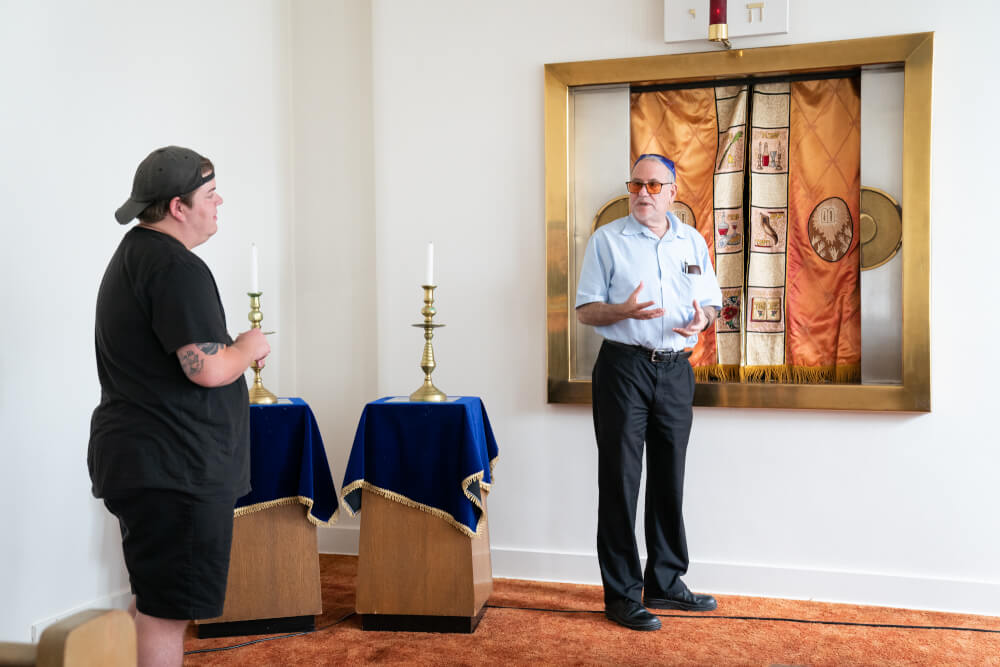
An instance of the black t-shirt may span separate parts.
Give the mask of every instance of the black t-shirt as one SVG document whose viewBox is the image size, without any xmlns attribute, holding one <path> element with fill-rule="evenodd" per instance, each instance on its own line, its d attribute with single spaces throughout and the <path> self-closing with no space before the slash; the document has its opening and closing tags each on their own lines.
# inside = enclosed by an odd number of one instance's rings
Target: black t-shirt
<svg viewBox="0 0 1000 667">
<path fill-rule="evenodd" d="M 126 233 L 105 271 L 97 299 L 95 339 L 98 372 L 102 390 L 101 401 L 92 416 L 88 463 L 95 497 L 123 496 L 144 489 L 170 489 L 213 498 L 237 498 L 249 492 L 249 406 L 246 382 L 242 376 L 228 386 L 204 388 L 187 378 L 175 353 L 183 345 L 206 342 L 232 344 L 215 280 L 206 264 L 176 239 L 158 231 L 137 227 Z"/>
</svg>

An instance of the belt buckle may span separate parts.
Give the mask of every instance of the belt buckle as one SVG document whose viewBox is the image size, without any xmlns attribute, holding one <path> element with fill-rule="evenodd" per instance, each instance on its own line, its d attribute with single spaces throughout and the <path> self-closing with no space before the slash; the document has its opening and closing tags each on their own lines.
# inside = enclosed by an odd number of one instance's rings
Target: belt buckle
<svg viewBox="0 0 1000 667">
<path fill-rule="evenodd" d="M 652 363 L 667 362 L 673 360 L 676 354 L 673 350 L 659 349 L 652 349 L 650 359 Z"/>
</svg>

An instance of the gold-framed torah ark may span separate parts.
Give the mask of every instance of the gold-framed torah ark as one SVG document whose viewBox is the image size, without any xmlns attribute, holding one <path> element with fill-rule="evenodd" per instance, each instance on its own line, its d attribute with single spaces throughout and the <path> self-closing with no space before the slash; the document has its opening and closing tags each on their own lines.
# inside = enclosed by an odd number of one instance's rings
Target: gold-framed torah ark
<svg viewBox="0 0 1000 667">
<path fill-rule="evenodd" d="M 930 171 L 933 32 L 820 43 L 609 60 L 547 64 L 544 71 L 547 300 L 547 390 L 550 403 L 586 403 L 590 401 L 590 378 L 578 370 L 574 310 L 576 274 L 573 217 L 594 214 L 574 211 L 574 145 L 572 105 L 574 92 L 605 86 L 667 87 L 701 83 L 703 88 L 717 81 L 799 79 L 848 77 L 853 73 L 895 68 L 902 71 L 901 185 L 902 251 L 896 259 L 902 272 L 898 308 L 899 340 L 899 380 L 889 383 L 861 381 L 800 383 L 773 378 L 765 382 L 698 378 L 694 405 L 713 406 L 930 412 L 930 232 Z M 744 324 L 754 317 L 762 328 L 780 319 L 781 295 L 761 292 L 741 305 Z M 782 167 L 781 152 L 756 150 L 743 145 L 749 162 L 763 151 L 765 167 Z M 720 153 L 732 163 L 734 137 L 721 136 Z M 756 225 L 762 221 L 768 229 L 782 218 L 756 212 Z M 729 224 L 723 215 L 716 228 L 719 234 Z M 855 201 L 852 210 L 857 238 L 858 209 Z M 813 211 L 812 225 L 819 224 L 821 211 Z M 627 155 L 620 160 L 627 171 Z"/>
</svg>

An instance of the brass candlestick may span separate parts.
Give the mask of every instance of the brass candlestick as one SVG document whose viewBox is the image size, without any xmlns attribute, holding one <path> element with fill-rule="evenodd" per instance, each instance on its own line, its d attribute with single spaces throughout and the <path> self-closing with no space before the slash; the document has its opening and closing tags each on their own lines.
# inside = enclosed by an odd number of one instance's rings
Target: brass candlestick
<svg viewBox="0 0 1000 667">
<path fill-rule="evenodd" d="M 253 384 L 249 391 L 249 400 L 250 404 L 263 404 L 267 405 L 277 403 L 277 396 L 263 386 L 260 374 L 262 370 L 255 359 L 250 366 L 254 372 L 254 379 Z M 248 315 L 248 318 L 251 323 L 251 328 L 260 328 L 263 317 L 260 307 L 260 297 L 263 292 L 249 292 L 251 310 Z"/>
<path fill-rule="evenodd" d="M 423 350 L 420 367 L 424 371 L 425 377 L 422 386 L 410 395 L 409 400 L 417 402 L 441 402 L 447 400 L 447 395 L 435 386 L 432 381 L 431 376 L 436 366 L 432 343 L 434 329 L 446 325 L 432 322 L 436 311 L 434 307 L 434 291 L 437 285 L 422 285 L 424 292 L 424 307 L 420 310 L 425 319 L 423 323 L 411 325 L 424 329 L 425 344 Z"/>
</svg>

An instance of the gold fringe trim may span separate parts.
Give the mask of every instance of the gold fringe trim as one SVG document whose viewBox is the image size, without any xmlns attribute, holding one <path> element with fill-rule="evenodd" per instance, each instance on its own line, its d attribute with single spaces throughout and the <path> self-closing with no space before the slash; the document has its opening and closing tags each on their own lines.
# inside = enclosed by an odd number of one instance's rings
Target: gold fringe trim
<svg viewBox="0 0 1000 667">
<path fill-rule="evenodd" d="M 481 512 L 485 511 L 480 499 L 470 492 L 470 488 L 474 482 L 479 486 L 481 493 L 488 493 L 488 485 L 482 483 L 485 474 L 483 470 L 466 478 L 462 483 L 462 489 L 464 494 Z"/>
<path fill-rule="evenodd" d="M 861 369 L 860 364 L 854 365 L 840 366 L 836 367 L 835 382 L 844 384 L 851 383 L 859 383 L 861 380 Z"/>
<path fill-rule="evenodd" d="M 492 483 L 487 483 L 483 481 L 485 472 L 481 471 L 466 478 L 462 483 L 463 492 L 466 496 L 480 511 L 485 512 L 485 508 L 482 505 L 480 499 L 475 497 L 469 490 L 471 486 L 474 482 L 478 484 L 483 494 L 488 495 L 492 487 Z M 493 478 L 493 473 L 497 456 L 489 462 L 491 481 Z"/>
<path fill-rule="evenodd" d="M 375 486 L 364 480 L 357 480 L 342 489 L 341 495 L 344 507 L 350 516 L 358 516 L 346 501 L 347 496 L 356 490 L 364 489 L 405 506 L 420 510 L 439 518 L 469 537 L 478 537 L 482 535 L 486 516 L 485 512 L 481 512 L 475 531 L 471 530 L 466 526 L 458 521 L 451 515 L 439 509 L 415 501 L 401 494 Z M 463 490 L 473 503 L 482 510 L 480 503 L 468 491 L 463 480 Z M 483 476 L 482 472 L 467 478 L 467 480 Z"/>
<path fill-rule="evenodd" d="M 694 375 L 697 382 L 735 382 L 740 380 L 740 367 L 735 364 L 727 365 L 715 364 L 693 367 Z"/>
<path fill-rule="evenodd" d="M 785 366 L 744 366 L 740 368 L 740 382 L 747 383 L 786 383 L 790 382 L 791 376 L 789 367 Z"/>
<path fill-rule="evenodd" d="M 491 483 L 480 483 L 487 489 L 487 493 L 492 488 L 493 480 L 495 480 L 495 468 L 496 462 L 498 457 L 495 457 L 489 461 L 490 471 Z"/>
<path fill-rule="evenodd" d="M 294 496 L 292 497 L 286 497 L 237 508 L 234 511 L 234 517 L 240 517 L 275 507 L 280 506 L 297 503 L 301 503 L 307 507 L 307 519 L 313 524 L 317 526 L 330 526 L 336 523 L 339 519 L 339 506 L 328 521 L 323 521 L 313 515 L 312 510 L 314 503 L 313 499 L 303 496 Z"/>
<path fill-rule="evenodd" d="M 799 366 L 745 366 L 740 368 L 739 378 L 741 382 L 748 383 L 820 384 L 841 383 L 856 383 L 860 381 L 861 374 L 860 365 L 826 366 L 811 367 Z"/>
</svg>

